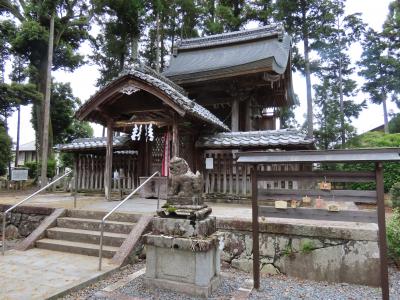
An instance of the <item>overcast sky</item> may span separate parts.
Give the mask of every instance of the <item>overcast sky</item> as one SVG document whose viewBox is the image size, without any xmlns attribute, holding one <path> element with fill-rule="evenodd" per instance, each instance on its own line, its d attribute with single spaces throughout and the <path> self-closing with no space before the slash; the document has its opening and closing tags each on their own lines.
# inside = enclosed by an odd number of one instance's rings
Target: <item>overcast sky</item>
<svg viewBox="0 0 400 300">
<path fill-rule="evenodd" d="M 53 76 L 57 81 L 66 82 L 70 82 L 74 95 L 85 101 L 96 91 L 95 84 L 98 74 L 97 67 L 92 65 L 86 65 L 71 73 L 61 71 L 53 72 Z M 365 23 L 376 30 L 381 30 L 383 22 L 385 21 L 388 11 L 388 5 L 393 0 L 347 0 L 346 12 L 349 14 L 360 12 Z M 353 122 L 359 133 L 364 132 L 383 124 L 383 114 L 381 106 L 368 103 L 368 109 L 363 110 L 359 118 Z M 299 96 L 300 102 L 300 107 L 296 109 L 296 118 L 301 125 L 304 122 L 306 109 L 306 88 L 304 78 L 299 74 L 293 73 L 294 92 Z M 23 107 L 21 111 L 21 144 L 33 141 L 35 134 L 30 122 L 31 114 L 31 107 Z M 14 141 L 16 141 L 16 136 L 17 118 L 15 113 L 9 120 L 10 134 Z M 362 50 L 359 45 L 354 45 L 351 50 L 351 57 L 354 62 L 359 60 Z M 102 132 L 101 126 L 93 124 L 95 136 L 101 136 Z M 85 43 L 81 48 L 81 53 L 90 53 L 90 47 Z M 398 112 L 399 109 L 393 104 L 389 102 L 388 107 L 389 111 Z M 356 101 L 361 102 L 366 99 L 366 95 L 360 93 Z M 354 76 L 361 87 L 362 79 Z"/>
</svg>

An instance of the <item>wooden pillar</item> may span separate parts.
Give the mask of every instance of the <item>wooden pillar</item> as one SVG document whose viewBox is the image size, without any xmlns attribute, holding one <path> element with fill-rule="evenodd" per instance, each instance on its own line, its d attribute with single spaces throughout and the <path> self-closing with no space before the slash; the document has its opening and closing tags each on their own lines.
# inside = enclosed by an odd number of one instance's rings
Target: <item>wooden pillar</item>
<svg viewBox="0 0 400 300">
<path fill-rule="evenodd" d="M 74 169 L 73 173 L 74 183 L 74 193 L 73 191 L 74 197 L 74 208 L 76 208 L 77 197 L 78 185 L 78 165 L 79 155 L 80 154 L 76 153 L 74 155 Z"/>
<path fill-rule="evenodd" d="M 173 114 L 172 134 L 172 157 L 179 157 L 179 142 L 178 127 L 178 123 L 176 113 Z"/>
<path fill-rule="evenodd" d="M 251 170 L 252 192 L 252 220 L 253 242 L 253 281 L 255 289 L 259 289 L 260 285 L 260 270 L 259 247 L 259 232 L 258 209 L 258 190 L 257 167 L 255 164 Z"/>
<path fill-rule="evenodd" d="M 106 150 L 106 158 L 104 176 L 104 181 L 105 197 L 107 201 L 111 201 L 112 176 L 112 171 L 113 149 L 113 133 L 112 124 L 113 124 L 111 120 L 109 120 L 107 124 L 107 136 L 106 141 L 107 139 Z"/>
<path fill-rule="evenodd" d="M 378 224 L 378 228 L 380 260 L 380 276 L 382 295 L 382 300 L 389 300 L 389 292 L 388 269 L 387 249 L 386 234 L 385 215 L 384 198 L 384 191 L 383 170 L 383 166 L 381 162 L 376 163 L 375 174 L 376 172 L 376 184 L 377 202 Z"/>
<path fill-rule="evenodd" d="M 252 117 L 252 109 L 251 105 L 252 99 L 251 97 L 246 100 L 246 113 L 245 126 L 245 130 L 247 131 L 251 131 L 253 130 Z"/>
<path fill-rule="evenodd" d="M 237 97 L 236 96 L 233 100 L 232 104 L 231 113 L 231 129 L 234 133 L 235 132 L 239 131 L 239 98 Z"/>
</svg>

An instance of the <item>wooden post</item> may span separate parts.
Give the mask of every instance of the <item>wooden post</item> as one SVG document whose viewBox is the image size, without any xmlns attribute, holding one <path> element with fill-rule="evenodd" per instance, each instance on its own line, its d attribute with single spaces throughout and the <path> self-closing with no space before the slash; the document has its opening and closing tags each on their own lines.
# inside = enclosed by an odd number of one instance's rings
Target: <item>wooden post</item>
<svg viewBox="0 0 400 300">
<path fill-rule="evenodd" d="M 383 166 L 381 162 L 378 162 L 375 169 L 376 177 L 377 208 L 378 218 L 379 243 L 380 261 L 380 277 L 382 293 L 382 300 L 389 300 L 389 292 L 388 269 L 387 249 L 386 236 L 385 214 L 384 197 L 384 191 L 383 170 Z"/>
<path fill-rule="evenodd" d="M 237 97 L 236 96 L 233 100 L 232 104 L 231 113 L 231 129 L 234 133 L 235 132 L 239 131 L 239 98 Z"/>
<path fill-rule="evenodd" d="M 78 159 L 79 155 L 80 154 L 76 153 L 74 155 L 74 169 L 73 173 L 74 181 L 74 208 L 76 208 L 77 197 L 78 183 Z"/>
<path fill-rule="evenodd" d="M 259 289 L 260 285 L 260 271 L 259 248 L 259 233 L 258 210 L 258 195 L 257 174 L 257 170 L 256 165 L 251 169 L 252 191 L 252 221 L 253 243 L 253 280 L 255 289 Z"/>
<path fill-rule="evenodd" d="M 246 131 L 250 131 L 253 130 L 252 113 L 252 99 L 250 96 L 250 98 L 246 100 L 246 117 L 245 121 Z"/>
<path fill-rule="evenodd" d="M 107 134 L 106 155 L 106 162 L 104 176 L 104 181 L 105 197 L 107 201 L 111 201 L 112 176 L 112 170 L 113 148 L 113 137 L 112 122 L 110 119 L 107 123 Z"/>
<path fill-rule="evenodd" d="M 175 112 L 173 115 L 172 134 L 172 157 L 178 157 L 179 155 L 179 143 L 178 128 L 177 117 Z"/>
<path fill-rule="evenodd" d="M 17 139 L 16 143 L 15 158 L 15 164 L 14 166 L 15 168 L 18 167 L 19 157 L 19 153 L 20 135 L 20 117 L 21 105 L 18 105 L 17 110 Z"/>
</svg>

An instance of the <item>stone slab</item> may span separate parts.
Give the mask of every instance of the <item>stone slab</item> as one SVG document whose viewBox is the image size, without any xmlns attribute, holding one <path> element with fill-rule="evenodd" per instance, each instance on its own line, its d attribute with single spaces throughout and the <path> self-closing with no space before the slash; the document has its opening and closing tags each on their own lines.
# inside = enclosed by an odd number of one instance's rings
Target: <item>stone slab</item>
<svg viewBox="0 0 400 300">
<path fill-rule="evenodd" d="M 117 269 L 115 265 L 112 265 L 108 259 L 103 259 L 103 270 L 98 272 L 98 258 L 87 256 L 46 250 L 34 248 L 27 251 L 18 251 L 16 250 L 6 251 L 5 256 L 0 256 L 0 280 L 1 284 L 0 295 L 0 299 L 41 299 L 56 298 L 72 290 L 90 283 Z"/>
</svg>

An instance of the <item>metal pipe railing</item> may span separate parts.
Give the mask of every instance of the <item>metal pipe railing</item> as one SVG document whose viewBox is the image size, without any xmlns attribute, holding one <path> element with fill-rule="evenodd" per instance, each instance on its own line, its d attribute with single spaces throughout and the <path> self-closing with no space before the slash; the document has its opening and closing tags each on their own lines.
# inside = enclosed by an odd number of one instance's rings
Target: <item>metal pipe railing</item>
<svg viewBox="0 0 400 300">
<path fill-rule="evenodd" d="M 40 189 L 34 193 L 22 200 L 8 209 L 3 213 L 2 236 L 2 255 L 4 255 L 5 251 L 5 237 L 6 219 L 6 215 L 15 208 L 27 201 L 52 185 L 71 173 L 72 171 L 73 170 L 66 172 L 65 174 L 53 181 L 48 184 L 44 187 Z"/>
<path fill-rule="evenodd" d="M 98 270 L 101 271 L 102 263 L 102 256 L 103 244 L 104 226 L 106 219 L 116 210 L 138 191 L 155 176 L 161 172 L 157 171 L 152 175 L 148 178 L 138 187 L 126 197 L 108 213 L 105 215 L 101 221 L 100 227 L 101 231 L 100 236 L 99 257 L 99 265 Z"/>
</svg>

